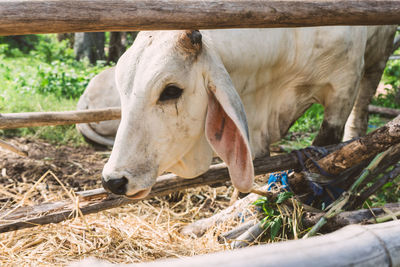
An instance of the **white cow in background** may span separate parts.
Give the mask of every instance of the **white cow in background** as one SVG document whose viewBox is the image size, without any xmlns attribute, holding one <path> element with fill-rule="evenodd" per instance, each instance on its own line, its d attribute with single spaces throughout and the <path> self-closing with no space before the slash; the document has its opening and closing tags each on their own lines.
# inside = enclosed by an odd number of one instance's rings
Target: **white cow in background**
<svg viewBox="0 0 400 267">
<path fill-rule="evenodd" d="M 120 98 L 116 88 L 115 77 L 115 67 L 112 67 L 103 71 L 92 79 L 89 83 L 85 91 L 80 98 L 77 105 L 77 110 L 85 110 L 106 108 L 113 107 L 120 107 Z M 113 146 L 114 140 L 119 124 L 119 120 L 113 120 L 111 121 L 105 121 L 94 123 L 77 124 L 76 126 L 78 130 L 85 138 L 91 142 L 105 146 Z"/>
<path fill-rule="evenodd" d="M 351 27 L 344 26 L 286 29 L 251 29 L 227 30 L 141 32 L 133 45 L 121 58 L 116 67 L 116 86 L 121 97 L 122 117 L 111 156 L 103 171 L 103 186 L 112 192 L 134 198 L 141 198 L 146 196 L 155 182 L 156 177 L 166 170 L 183 177 L 196 177 L 208 169 L 214 152 L 226 162 L 234 185 L 242 192 L 250 191 L 253 180 L 252 157 L 268 153 L 268 145 L 283 137 L 293 122 L 313 103 L 318 102 L 325 107 L 324 121 L 313 144 L 322 145 L 338 142 L 342 139 L 344 126 L 354 104 L 364 72 L 364 56 L 368 42 L 376 34 L 381 33 L 389 39 L 394 35 L 395 27 Z"/>
</svg>

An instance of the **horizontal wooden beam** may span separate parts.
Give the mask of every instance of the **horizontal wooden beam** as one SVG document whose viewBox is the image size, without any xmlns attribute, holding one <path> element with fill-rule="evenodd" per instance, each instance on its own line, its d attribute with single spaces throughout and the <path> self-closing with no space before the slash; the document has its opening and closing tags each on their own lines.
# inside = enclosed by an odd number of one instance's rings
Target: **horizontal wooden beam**
<svg viewBox="0 0 400 267">
<path fill-rule="evenodd" d="M 0 114 L 0 129 L 9 129 L 27 127 L 45 126 L 56 125 L 63 125 L 81 123 L 97 122 L 101 121 L 121 119 L 121 112 L 120 108 L 107 108 L 105 109 L 89 110 L 75 111 L 53 112 L 38 112 L 16 113 L 7 113 Z"/>
<path fill-rule="evenodd" d="M 77 0 L 73 1 L 57 0 L 0 0 L 0 35 L 13 35 L 47 33 L 113 31 L 158 30 L 185 29 L 240 28 L 279 27 L 297 27 L 335 25 L 373 25 L 400 24 L 400 0 L 255 0 L 168 0 Z"/>
<path fill-rule="evenodd" d="M 15 113 L 0 113 L 0 129 L 10 129 L 28 127 L 74 124 L 79 123 L 86 123 L 120 119 L 121 115 L 121 111 L 119 107 L 112 108 L 89 110 L 54 112 L 37 112 Z M 390 117 L 395 117 L 400 114 L 400 110 L 381 107 L 369 105 L 369 113 L 375 113 Z"/>
</svg>

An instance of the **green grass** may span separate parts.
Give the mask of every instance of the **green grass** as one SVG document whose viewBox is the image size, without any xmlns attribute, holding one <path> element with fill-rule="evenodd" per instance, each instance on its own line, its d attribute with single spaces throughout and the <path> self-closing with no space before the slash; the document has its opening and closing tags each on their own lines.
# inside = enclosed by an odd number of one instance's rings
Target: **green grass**
<svg viewBox="0 0 400 267">
<path fill-rule="evenodd" d="M 78 62 L 74 59 L 72 50 L 68 48 L 66 42 L 58 42 L 54 35 L 42 35 L 36 50 L 31 51 L 27 54 L 22 52 L 15 48 L 11 48 L 4 44 L 0 44 L 0 113 L 55 111 L 75 110 L 77 101 L 89 82 L 91 78 L 105 68 L 102 62 L 95 66 L 91 66 L 87 61 Z M 69 125 L 65 126 L 25 128 L 9 130 L 0 130 L 0 136 L 27 136 L 45 139 L 53 143 L 80 145 L 85 144 L 82 137 L 77 132 L 74 125 Z"/>
<path fill-rule="evenodd" d="M 296 150 L 310 146 L 313 140 L 317 134 L 320 126 L 323 120 L 323 116 L 324 112 L 322 105 L 318 104 L 313 104 L 290 128 L 287 135 L 282 140 L 278 142 L 279 145 L 289 152 L 293 150 Z"/>
<path fill-rule="evenodd" d="M 29 92 L 10 90 L 2 90 L 0 94 L 0 113 L 32 112 L 49 111 L 56 111 L 75 110 L 77 99 L 63 99 L 58 98 L 53 95 L 47 95 L 33 94 Z M 0 130 L 0 136 L 17 136 L 32 137 L 44 139 L 54 143 L 80 145 L 85 144 L 84 140 L 77 132 L 74 125 L 66 125 L 64 126 L 38 127 L 13 129 L 5 130 Z"/>
</svg>

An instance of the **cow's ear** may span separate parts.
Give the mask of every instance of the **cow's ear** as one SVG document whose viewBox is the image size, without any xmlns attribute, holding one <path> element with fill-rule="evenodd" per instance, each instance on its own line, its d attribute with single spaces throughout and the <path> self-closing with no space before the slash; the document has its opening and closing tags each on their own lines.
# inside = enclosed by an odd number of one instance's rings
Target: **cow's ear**
<svg viewBox="0 0 400 267">
<path fill-rule="evenodd" d="M 233 184 L 240 192 L 248 192 L 251 190 L 254 178 L 254 170 L 249 142 L 249 135 L 247 121 L 243 105 L 240 98 L 235 89 L 229 75 L 224 67 L 219 64 L 211 72 L 207 82 L 208 100 L 208 106 L 206 120 L 205 131 L 207 139 L 218 156 L 227 164 L 229 172 Z"/>
</svg>

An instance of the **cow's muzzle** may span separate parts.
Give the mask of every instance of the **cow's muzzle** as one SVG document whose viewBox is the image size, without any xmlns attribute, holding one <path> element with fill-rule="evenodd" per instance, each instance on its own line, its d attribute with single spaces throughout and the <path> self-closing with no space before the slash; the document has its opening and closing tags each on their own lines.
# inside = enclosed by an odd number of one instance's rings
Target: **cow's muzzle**
<svg viewBox="0 0 400 267">
<path fill-rule="evenodd" d="M 102 184 L 105 190 L 106 189 L 108 191 L 118 195 L 125 195 L 127 191 L 127 189 L 128 179 L 124 177 L 116 179 L 110 179 L 106 181 L 103 176 L 102 178 Z"/>
</svg>

